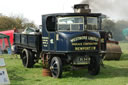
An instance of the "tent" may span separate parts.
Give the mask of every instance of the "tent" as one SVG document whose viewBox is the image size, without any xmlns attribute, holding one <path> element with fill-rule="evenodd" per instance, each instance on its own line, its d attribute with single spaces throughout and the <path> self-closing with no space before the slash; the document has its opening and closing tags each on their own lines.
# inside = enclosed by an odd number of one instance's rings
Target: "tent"
<svg viewBox="0 0 128 85">
<path fill-rule="evenodd" d="M 13 36 L 14 30 L 7 30 L 5 31 L 0 31 L 0 33 L 10 36 L 10 39 L 9 37 L 11 45 L 13 45 Z M 5 43 L 6 43 L 6 42 L 5 41 Z"/>
<path fill-rule="evenodd" d="M 9 52 L 8 53 L 10 52 L 11 54 L 10 50 L 11 52 L 11 45 L 10 40 L 10 36 L 0 33 L 0 49 L 1 53 L 0 51 L 1 54 L 3 50 L 4 52 L 5 50 Z"/>
</svg>

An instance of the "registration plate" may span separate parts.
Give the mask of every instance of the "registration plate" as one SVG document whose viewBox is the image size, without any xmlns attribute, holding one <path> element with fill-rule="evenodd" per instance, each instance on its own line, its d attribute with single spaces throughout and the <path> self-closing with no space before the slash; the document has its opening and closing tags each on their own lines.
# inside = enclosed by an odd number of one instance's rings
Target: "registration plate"
<svg viewBox="0 0 128 85">
<path fill-rule="evenodd" d="M 88 64 L 90 60 L 90 58 L 86 56 L 87 57 L 76 57 L 73 61 L 74 64 Z"/>
</svg>

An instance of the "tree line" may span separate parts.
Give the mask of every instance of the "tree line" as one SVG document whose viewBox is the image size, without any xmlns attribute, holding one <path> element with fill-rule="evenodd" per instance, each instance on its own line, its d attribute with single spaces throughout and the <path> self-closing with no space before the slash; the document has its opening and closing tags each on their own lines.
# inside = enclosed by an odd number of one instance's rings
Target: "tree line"
<svg viewBox="0 0 128 85">
<path fill-rule="evenodd" d="M 120 41 L 125 40 L 125 38 L 122 32 L 123 29 L 128 28 L 128 21 L 126 20 L 120 20 L 115 22 L 112 20 L 106 18 L 106 19 L 103 20 L 102 27 L 105 31 L 112 32 L 113 36 L 113 37 L 115 40 Z"/>
<path fill-rule="evenodd" d="M 12 16 L 10 16 L 0 15 L 0 31 L 8 30 L 12 30 L 15 26 L 17 29 L 24 29 L 29 26 L 34 27 L 36 27 L 34 23 L 35 22 L 30 21 L 26 18 L 17 16 L 18 17 Z"/>
</svg>

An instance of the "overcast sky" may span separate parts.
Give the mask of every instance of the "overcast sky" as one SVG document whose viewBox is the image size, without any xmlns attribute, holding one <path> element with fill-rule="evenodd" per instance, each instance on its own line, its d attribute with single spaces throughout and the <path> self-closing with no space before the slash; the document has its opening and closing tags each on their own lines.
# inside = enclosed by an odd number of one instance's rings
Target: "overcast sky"
<svg viewBox="0 0 128 85">
<path fill-rule="evenodd" d="M 41 15 L 44 14 L 54 13 L 67 12 L 73 12 L 72 5 L 73 7 L 73 4 L 79 3 L 83 0 L 1 0 L 0 5 L 0 13 L 10 16 L 19 15 L 29 19 L 30 20 L 34 21 L 35 23 L 39 25 L 40 23 L 41 25 Z"/>
<path fill-rule="evenodd" d="M 45 14 L 54 13 L 58 13 L 62 12 L 64 13 L 69 12 L 73 12 L 73 10 L 72 8 L 74 4 L 77 4 L 82 2 L 83 1 L 88 1 L 86 0 L 1 0 L 0 5 L 0 14 L 1 12 L 4 16 L 4 14 L 8 16 L 13 16 L 17 15 L 22 16 L 29 19 L 30 20 L 34 21 L 37 25 L 40 25 L 41 23 L 41 15 Z M 93 10 L 93 11 L 97 12 L 101 12 L 106 14 L 113 19 L 121 19 L 123 18 L 128 19 L 128 0 L 87 0 L 90 1 L 94 2 L 92 3 L 91 3 Z"/>
</svg>

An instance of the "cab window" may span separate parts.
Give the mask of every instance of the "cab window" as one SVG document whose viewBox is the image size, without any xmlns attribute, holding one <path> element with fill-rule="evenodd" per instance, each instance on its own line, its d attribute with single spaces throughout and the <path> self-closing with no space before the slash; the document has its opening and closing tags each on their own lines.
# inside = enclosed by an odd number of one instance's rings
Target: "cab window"
<svg viewBox="0 0 128 85">
<path fill-rule="evenodd" d="M 80 16 L 76 16 L 78 17 L 58 17 L 58 22 L 57 27 L 58 31 L 83 31 L 84 29 L 84 17 Z"/>
<path fill-rule="evenodd" d="M 55 31 L 56 29 L 55 30 L 56 24 L 56 18 L 53 16 L 49 16 L 46 21 L 46 26 L 48 31 Z"/>
<path fill-rule="evenodd" d="M 86 30 L 97 30 L 98 28 L 98 21 L 97 17 L 87 17 L 87 25 Z"/>
</svg>

